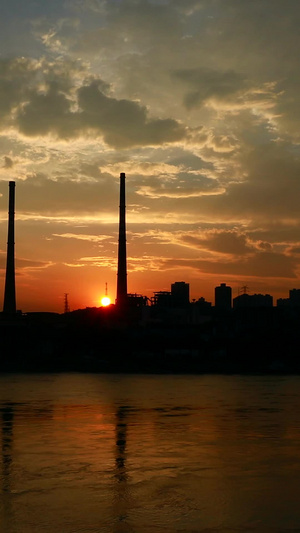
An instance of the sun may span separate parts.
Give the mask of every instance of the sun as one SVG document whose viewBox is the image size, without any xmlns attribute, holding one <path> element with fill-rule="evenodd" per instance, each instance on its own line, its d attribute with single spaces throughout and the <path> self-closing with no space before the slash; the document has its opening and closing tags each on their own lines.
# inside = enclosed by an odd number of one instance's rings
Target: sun
<svg viewBox="0 0 300 533">
<path fill-rule="evenodd" d="M 111 301 L 109 297 L 108 296 L 104 296 L 101 300 L 101 305 L 105 307 L 110 305 Z"/>
</svg>

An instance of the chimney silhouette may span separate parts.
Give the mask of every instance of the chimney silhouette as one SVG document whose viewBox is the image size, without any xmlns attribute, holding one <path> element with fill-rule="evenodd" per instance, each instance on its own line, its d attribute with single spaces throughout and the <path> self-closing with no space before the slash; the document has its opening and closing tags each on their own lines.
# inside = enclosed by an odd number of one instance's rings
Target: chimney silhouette
<svg viewBox="0 0 300 533">
<path fill-rule="evenodd" d="M 117 284 L 117 294 L 116 303 L 119 308 L 126 306 L 127 300 L 127 268 L 126 245 L 126 219 L 125 214 L 126 210 L 125 201 L 125 173 L 120 173 L 120 195 L 119 218 L 119 229 L 118 252 L 118 261 Z"/>
<path fill-rule="evenodd" d="M 3 313 L 10 315 L 14 315 L 16 312 L 16 304 L 15 281 L 15 255 L 14 228 L 15 204 L 15 182 L 10 180 L 9 185 L 9 207 L 8 230 L 7 253 L 6 274 L 5 287 L 4 300 Z"/>
</svg>

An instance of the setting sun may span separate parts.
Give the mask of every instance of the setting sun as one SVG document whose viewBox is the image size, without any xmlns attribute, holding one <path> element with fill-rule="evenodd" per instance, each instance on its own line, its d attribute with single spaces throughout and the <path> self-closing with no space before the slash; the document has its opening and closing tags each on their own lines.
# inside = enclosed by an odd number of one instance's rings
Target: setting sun
<svg viewBox="0 0 300 533">
<path fill-rule="evenodd" d="M 110 305 L 111 301 L 109 297 L 108 296 L 104 296 L 101 300 L 101 305 L 106 307 L 106 306 Z"/>
</svg>

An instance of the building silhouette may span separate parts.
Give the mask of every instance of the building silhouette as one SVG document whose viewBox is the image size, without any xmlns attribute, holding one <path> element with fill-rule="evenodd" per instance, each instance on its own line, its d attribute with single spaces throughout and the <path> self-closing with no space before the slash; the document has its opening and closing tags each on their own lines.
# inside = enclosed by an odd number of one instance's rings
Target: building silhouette
<svg viewBox="0 0 300 533">
<path fill-rule="evenodd" d="M 119 217 L 119 229 L 118 252 L 118 259 L 117 282 L 117 292 L 116 303 L 119 308 L 124 308 L 127 303 L 127 265 L 126 242 L 126 216 L 125 193 L 125 173 L 120 173 L 120 194 Z"/>
<path fill-rule="evenodd" d="M 300 289 L 294 289 L 296 288 L 289 290 L 289 298 L 281 298 L 277 300 L 277 306 L 280 307 L 296 308 L 300 308 Z"/>
<path fill-rule="evenodd" d="M 195 300 L 193 300 L 192 306 L 197 309 L 199 313 L 206 314 L 211 313 L 211 309 L 212 305 L 211 302 L 206 301 L 204 297 L 200 297 L 197 301 Z"/>
<path fill-rule="evenodd" d="M 262 295 L 264 294 L 256 294 L 250 295 L 245 293 L 238 296 L 233 299 L 233 309 L 252 308 L 260 308 L 264 307 L 273 308 L 273 297 L 268 294 Z"/>
<path fill-rule="evenodd" d="M 296 288 L 289 290 L 289 297 L 290 303 L 292 307 L 300 307 L 300 289 L 294 289 Z"/>
<path fill-rule="evenodd" d="M 183 308 L 188 306 L 190 301 L 189 298 L 189 284 L 183 281 L 179 282 L 176 282 L 172 284 L 171 285 L 171 290 L 172 306 L 174 307 L 178 307 Z"/>
<path fill-rule="evenodd" d="M 232 291 L 231 287 L 226 285 L 226 283 L 221 283 L 220 286 L 216 287 L 215 290 L 215 308 L 221 311 L 228 311 L 231 309 L 232 305 Z"/>
<path fill-rule="evenodd" d="M 9 197 L 8 230 L 7 253 L 6 271 L 5 286 L 4 299 L 3 312 L 8 315 L 16 315 L 16 301 L 15 278 L 15 245 L 14 236 L 15 230 L 14 226 L 15 212 L 15 182 L 10 180 L 9 185 Z"/>
<path fill-rule="evenodd" d="M 156 291 L 153 293 L 152 302 L 152 306 L 156 307 L 161 308 L 167 309 L 172 307 L 171 291 Z"/>
</svg>

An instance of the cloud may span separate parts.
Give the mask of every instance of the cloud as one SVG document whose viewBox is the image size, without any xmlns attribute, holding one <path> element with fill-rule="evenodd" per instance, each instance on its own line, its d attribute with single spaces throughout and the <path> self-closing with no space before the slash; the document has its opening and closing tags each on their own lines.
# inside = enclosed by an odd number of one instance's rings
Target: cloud
<svg viewBox="0 0 300 533">
<path fill-rule="evenodd" d="M 104 256 L 85 256 L 87 257 L 82 257 L 78 259 L 78 264 L 75 263 L 71 266 L 81 266 L 85 265 L 86 266 L 103 267 L 110 268 L 114 270 L 116 270 L 117 263 L 117 259 Z"/>
<path fill-rule="evenodd" d="M 177 121 L 171 118 L 150 118 L 146 107 L 133 100 L 115 98 L 106 94 L 109 90 L 109 85 L 99 78 L 84 81 L 82 67 L 78 62 L 60 60 L 56 65 L 44 59 L 40 61 L 25 59 L 17 60 L 1 60 L 0 65 L 0 115 L 4 120 L 1 127 L 15 127 L 25 136 L 34 137 L 51 135 L 59 139 L 68 140 L 82 136 L 100 136 L 110 146 L 117 148 L 126 148 L 137 146 L 157 145 L 179 141 L 185 137 L 185 128 Z"/>
<path fill-rule="evenodd" d="M 10 157 L 6 156 L 4 156 L 4 168 L 8 169 L 13 167 L 14 164 L 12 159 Z"/>
<path fill-rule="evenodd" d="M 109 216 L 117 220 L 118 206 L 118 185 L 117 181 L 107 174 L 103 175 L 100 180 L 76 179 L 77 175 L 72 171 L 69 176 L 59 174 L 54 177 L 50 177 L 46 174 L 37 172 L 27 175 L 26 179 L 21 181 L 17 180 L 16 185 L 16 211 L 19 219 L 29 217 L 37 218 L 48 217 L 53 220 L 58 216 L 76 220 L 76 217 L 97 217 L 100 224 L 101 217 Z M 0 190 L 6 198 L 7 196 L 7 183 L 0 181 Z"/>
<path fill-rule="evenodd" d="M 193 89 L 193 90 L 186 95 L 184 100 L 185 104 L 188 109 L 201 105 L 209 99 L 214 98 L 217 100 L 237 98 L 240 91 L 246 87 L 244 75 L 233 71 L 221 72 L 216 70 L 203 67 L 199 67 L 195 69 L 189 69 L 176 71 L 174 75 L 176 78 L 183 81 Z"/>
<path fill-rule="evenodd" d="M 298 157 L 285 146 L 276 145 L 275 143 L 268 143 L 254 148 L 242 157 L 242 163 L 247 172 L 247 177 L 244 181 L 230 185 L 227 190 L 226 197 L 227 208 L 232 210 L 232 212 L 242 212 L 247 216 L 265 218 L 273 217 L 275 219 L 285 219 L 299 218 L 299 211 L 297 199 L 300 193 L 300 184 L 299 180 L 300 164 Z"/>
<path fill-rule="evenodd" d="M 286 251 L 288 255 L 292 255 L 296 256 L 296 257 L 300 255 L 300 245 L 298 244 L 299 245 L 289 246 L 286 250 Z"/>
<path fill-rule="evenodd" d="M 189 268 L 203 273 L 204 274 L 233 275 L 240 277 L 275 278 L 284 278 L 293 279 L 297 278 L 296 271 L 297 263 L 294 259 L 283 254 L 265 252 L 261 252 L 245 258 L 244 260 L 239 259 L 237 260 L 224 262 L 199 259 L 178 259 L 178 258 L 163 260 L 161 263 L 161 269 L 185 268 Z"/>
<path fill-rule="evenodd" d="M 53 237 L 58 237 L 66 239 L 74 239 L 92 242 L 99 243 L 100 243 L 105 240 L 110 239 L 111 239 L 111 237 L 107 235 L 97 235 L 77 234 L 69 233 L 59 234 L 53 233 Z"/>
<path fill-rule="evenodd" d="M 200 228 L 188 226 L 184 229 L 179 229 L 175 226 L 169 232 L 167 228 L 160 227 L 149 230 L 144 227 L 144 231 L 137 232 L 133 231 L 130 241 L 137 239 L 143 239 L 145 243 L 149 246 L 154 243 L 166 246 L 178 246 L 177 251 L 179 256 L 194 257 L 201 252 L 201 257 L 208 257 L 216 262 L 229 261 L 243 261 L 261 252 L 272 252 L 273 248 L 270 243 L 259 240 L 255 240 L 247 235 L 247 231 L 238 228 L 232 229 L 228 229 L 220 227 L 211 229 L 212 224 Z M 279 249 L 287 253 L 286 247 L 281 245 Z"/>
<path fill-rule="evenodd" d="M 184 128 L 176 121 L 172 119 L 148 119 L 146 109 L 135 102 L 123 99 L 119 100 L 105 96 L 99 89 L 98 82 L 94 81 L 90 85 L 82 87 L 78 90 L 78 104 L 81 111 L 81 120 L 86 128 L 91 128 L 102 133 L 106 143 L 117 148 L 126 148 L 131 146 L 144 145 L 158 145 L 168 142 L 173 142 L 181 140 L 185 136 Z"/>
<path fill-rule="evenodd" d="M 128 160 L 124 160 L 116 163 L 110 163 L 105 166 L 103 165 L 101 168 L 102 172 L 108 172 L 113 175 L 118 176 L 126 167 L 126 172 L 131 178 L 134 176 L 143 176 L 143 177 L 147 176 L 174 175 L 178 174 L 181 170 L 180 165 L 169 164 L 164 162 L 142 161 Z"/>
<path fill-rule="evenodd" d="M 176 177 L 164 176 L 145 181 L 143 185 L 138 185 L 137 194 L 142 196 L 149 197 L 153 199 L 162 198 L 183 198 L 200 197 L 204 195 L 210 195 L 221 194 L 225 191 L 220 185 L 217 180 L 211 179 L 201 174 L 185 173 L 180 172 Z"/>
<path fill-rule="evenodd" d="M 239 256 L 253 252 L 253 248 L 250 244 L 245 234 L 239 233 L 232 230 L 213 230 L 201 233 L 197 235 L 183 235 L 182 239 L 184 243 L 190 244 L 199 248 L 203 248 L 223 254 L 231 254 Z"/>
<path fill-rule="evenodd" d="M 47 268 L 53 264 L 51 261 L 47 262 L 48 261 L 40 261 L 22 258 L 16 257 L 16 263 L 15 261 L 16 268 L 16 272 L 17 274 L 24 271 L 27 271 L 43 269 Z M 0 269 L 4 270 L 6 267 L 6 258 L 4 254 L 3 253 L 3 257 L 0 258 Z"/>
<path fill-rule="evenodd" d="M 65 62 L 65 73 L 61 61 L 55 66 L 45 60 L 40 62 L 32 60 L 18 59 L 14 60 L 1 60 L 0 65 L 0 116 L 6 120 L 1 126 L 14 125 L 26 136 L 38 136 L 51 134 L 63 139 L 70 139 L 92 130 L 96 134 L 104 137 L 106 144 L 117 147 L 127 147 L 137 145 L 158 144 L 180 140 L 184 135 L 184 128 L 174 119 L 149 118 L 145 107 L 134 101 L 106 96 L 107 84 L 100 79 L 96 79 L 77 88 L 75 83 L 81 75 L 80 65 L 73 62 Z"/>
<path fill-rule="evenodd" d="M 18 105 L 27 91 L 27 87 L 31 82 L 34 77 L 35 66 L 35 62 L 29 59 L 22 58 L 20 59 L 0 59 L 0 117 L 2 121 L 8 118 L 14 106 Z M 4 125 L 2 122 L 2 129 Z"/>
</svg>

